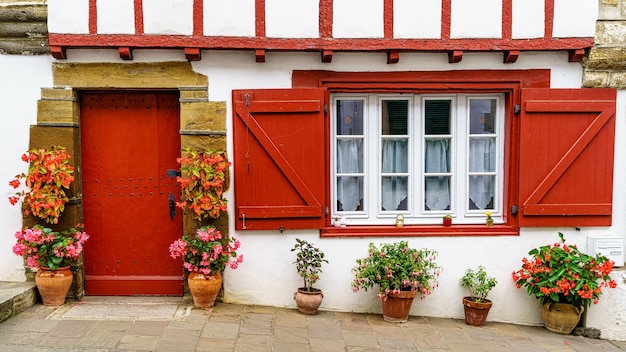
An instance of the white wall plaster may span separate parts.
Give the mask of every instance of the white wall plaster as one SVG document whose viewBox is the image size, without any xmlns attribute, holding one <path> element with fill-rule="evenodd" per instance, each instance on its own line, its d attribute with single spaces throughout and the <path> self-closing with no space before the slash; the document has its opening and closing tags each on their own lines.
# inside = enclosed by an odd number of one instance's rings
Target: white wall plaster
<svg viewBox="0 0 626 352">
<path fill-rule="evenodd" d="M 597 0 L 554 0 L 554 7 L 553 37 L 557 38 L 570 37 L 595 37 L 595 32 L 596 21 L 599 9 Z"/>
<path fill-rule="evenodd" d="M 512 39 L 533 38 L 540 38 L 544 36 L 545 28 L 545 5 L 544 0 L 512 0 Z"/>
<path fill-rule="evenodd" d="M 394 0 L 394 38 L 441 38 L 441 0 L 424 0 L 420 1 L 408 0 Z"/>
<path fill-rule="evenodd" d="M 184 35 L 191 35 L 193 30 L 193 0 L 160 0 L 156 1 L 143 1 L 143 9 L 144 31 L 147 34 L 161 34 Z"/>
<path fill-rule="evenodd" d="M 479 5 L 475 0 L 452 0 L 451 7 L 451 23 L 450 34 L 451 38 L 501 38 L 502 34 L 502 0 L 481 0 Z"/>
<path fill-rule="evenodd" d="M 135 25 L 134 4 L 134 0 L 97 0 L 97 32 L 100 34 L 135 34 Z"/>
<path fill-rule="evenodd" d="M 265 4 L 266 8 L 266 37 L 293 38 L 319 38 L 319 0 L 300 0 L 296 1 L 290 0 L 266 0 Z"/>
<path fill-rule="evenodd" d="M 343 0 L 333 2 L 334 9 L 333 18 L 333 37 L 338 38 L 379 38 L 384 37 L 383 8 L 383 0 Z"/>
<path fill-rule="evenodd" d="M 82 34 L 89 33 L 89 4 L 88 0 L 48 0 L 48 32 L 53 33 Z"/>
<path fill-rule="evenodd" d="M 0 155 L 0 281 L 25 281 L 23 259 L 12 252 L 12 248 L 16 240 L 13 234 L 23 226 L 20 204 L 13 206 L 8 202 L 8 197 L 14 195 L 15 190 L 7 184 L 17 174 L 28 171 L 28 164 L 21 160 L 21 155 L 28 150 L 29 142 L 30 125 L 35 124 L 37 115 L 37 102 L 40 98 L 41 87 L 52 87 L 51 56 L 42 56 L 0 55 L 0 113 L 3 117 L 3 126 L 0 130 L 0 140 L 2 144 L 2 151 Z"/>
<path fill-rule="evenodd" d="M 204 34 L 207 36 L 240 36 L 251 37 L 255 35 L 255 0 L 205 0 L 203 8 L 204 16 Z"/>
</svg>

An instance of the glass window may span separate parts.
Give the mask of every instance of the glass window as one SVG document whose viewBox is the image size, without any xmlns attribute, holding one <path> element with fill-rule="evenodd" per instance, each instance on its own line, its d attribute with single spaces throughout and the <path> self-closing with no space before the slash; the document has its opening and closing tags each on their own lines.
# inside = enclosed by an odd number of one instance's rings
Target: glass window
<svg viewBox="0 0 626 352">
<path fill-rule="evenodd" d="M 500 221 L 502 199 L 503 95 L 475 95 L 453 94 L 447 95 L 377 94 L 363 95 L 337 94 L 332 97 L 332 154 L 332 177 L 333 217 L 344 213 L 349 224 L 393 224 L 397 215 L 402 213 L 406 224 L 441 224 L 441 215 L 452 214 L 456 223 L 483 223 L 485 210 L 491 211 L 496 222 Z"/>
</svg>

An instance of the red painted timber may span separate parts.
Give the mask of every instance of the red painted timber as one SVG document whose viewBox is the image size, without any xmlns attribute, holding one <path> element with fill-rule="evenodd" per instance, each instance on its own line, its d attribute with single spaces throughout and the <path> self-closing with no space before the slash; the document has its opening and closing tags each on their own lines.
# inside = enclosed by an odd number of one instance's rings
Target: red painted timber
<svg viewBox="0 0 626 352">
<path fill-rule="evenodd" d="M 389 39 L 393 38 L 394 34 L 394 0 L 384 0 L 384 8 L 383 12 L 384 20 L 384 38 Z"/>
<path fill-rule="evenodd" d="M 508 39 L 512 38 L 512 0 L 502 0 L 502 37 Z"/>
<path fill-rule="evenodd" d="M 203 0 L 194 0 L 193 7 L 193 35 L 195 36 L 199 36 L 203 35 Z"/>
<path fill-rule="evenodd" d="M 593 47 L 594 38 L 556 38 L 550 39 L 542 38 L 513 40 L 509 39 L 419 39 L 349 38 L 310 38 L 306 39 L 292 38 L 229 37 L 181 36 L 155 35 L 109 35 L 61 34 L 50 33 L 49 38 L 49 45 L 65 47 L 116 47 L 130 46 L 136 48 L 173 48 L 196 47 L 202 49 L 243 49 L 252 50 L 261 48 L 268 50 L 315 51 L 327 50 L 338 51 L 386 51 L 390 50 L 407 51 L 448 51 L 452 50 L 467 51 L 493 51 L 516 50 L 522 51 L 565 50 L 575 50 Z"/>
<path fill-rule="evenodd" d="M 88 21 L 89 33 L 92 34 L 96 34 L 97 32 L 97 0 L 89 0 L 89 17 Z"/>
<path fill-rule="evenodd" d="M 144 34 L 143 10 L 143 0 L 134 0 L 134 9 L 135 33 L 139 35 Z"/>
<path fill-rule="evenodd" d="M 319 34 L 320 38 L 332 38 L 333 13 L 333 0 L 320 0 L 319 5 Z"/>
</svg>

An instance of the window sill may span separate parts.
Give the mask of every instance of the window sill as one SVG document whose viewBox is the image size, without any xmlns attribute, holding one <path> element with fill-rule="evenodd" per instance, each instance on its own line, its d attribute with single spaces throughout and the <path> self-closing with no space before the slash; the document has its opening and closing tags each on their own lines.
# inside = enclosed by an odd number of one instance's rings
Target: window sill
<svg viewBox="0 0 626 352">
<path fill-rule="evenodd" d="M 358 226 L 336 227 L 327 227 L 320 230 L 320 237 L 409 237 L 432 236 L 519 236 L 519 228 L 516 226 L 512 226 L 504 224 L 497 224 L 493 226 L 477 225 L 454 225 L 450 226 L 434 225 L 408 225 L 403 227 L 389 226 Z"/>
</svg>

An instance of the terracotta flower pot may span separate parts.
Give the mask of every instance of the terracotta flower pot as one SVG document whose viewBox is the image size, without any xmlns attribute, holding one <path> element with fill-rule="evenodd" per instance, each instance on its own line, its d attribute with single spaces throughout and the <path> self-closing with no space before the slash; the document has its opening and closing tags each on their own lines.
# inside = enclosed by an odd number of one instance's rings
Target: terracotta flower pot
<svg viewBox="0 0 626 352">
<path fill-rule="evenodd" d="M 491 301 L 486 299 L 480 302 L 475 302 L 469 296 L 463 298 L 463 304 L 465 316 L 465 320 L 467 325 L 476 326 L 482 326 L 485 324 L 487 316 L 492 305 Z"/>
<path fill-rule="evenodd" d="M 400 294 L 388 294 L 386 298 L 382 300 L 383 318 L 386 322 L 402 323 L 407 321 L 408 319 L 413 300 L 416 295 L 417 291 L 400 291 Z"/>
<path fill-rule="evenodd" d="M 542 308 L 542 315 L 546 328 L 550 331 L 561 334 L 570 334 L 577 325 L 584 310 L 584 307 L 579 307 L 566 303 L 560 303 L 550 302 L 544 304 Z"/>
<path fill-rule="evenodd" d="M 314 291 L 308 291 L 303 287 L 297 290 L 294 294 L 294 299 L 296 302 L 299 311 L 304 314 L 311 315 L 316 314 L 317 310 L 321 304 L 324 296 L 322 291 L 318 289 L 311 289 Z"/>
<path fill-rule="evenodd" d="M 64 267 L 61 267 L 56 270 L 51 270 L 47 268 L 39 268 L 36 275 L 35 280 L 39 293 L 42 299 L 43 304 L 49 306 L 58 306 L 63 305 L 73 280 L 73 275 L 68 265 Z"/>
<path fill-rule="evenodd" d="M 222 285 L 222 278 L 219 272 L 208 276 L 201 273 L 191 272 L 188 277 L 188 286 L 193 299 L 194 305 L 197 308 L 208 308 L 213 306 Z"/>
</svg>

